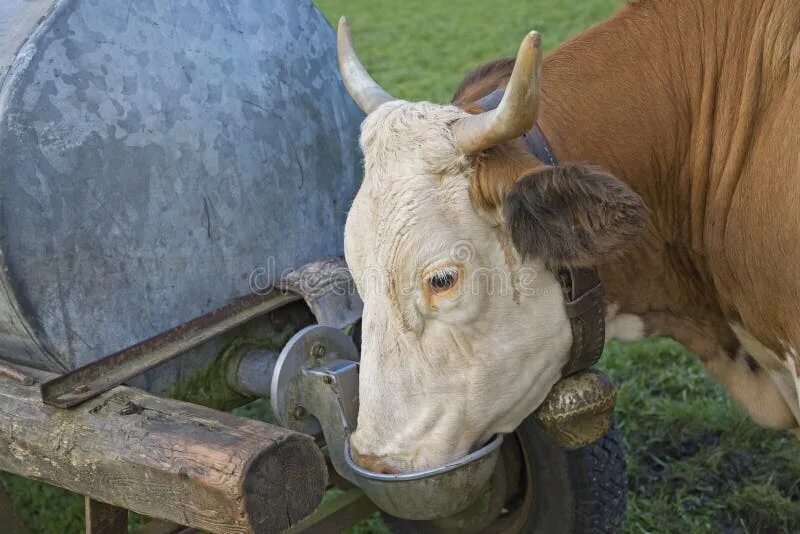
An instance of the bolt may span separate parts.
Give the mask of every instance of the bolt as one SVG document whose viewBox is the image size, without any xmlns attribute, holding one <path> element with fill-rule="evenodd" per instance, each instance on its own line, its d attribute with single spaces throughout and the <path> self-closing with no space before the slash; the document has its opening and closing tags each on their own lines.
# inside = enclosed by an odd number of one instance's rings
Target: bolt
<svg viewBox="0 0 800 534">
<path fill-rule="evenodd" d="M 325 356 L 326 350 L 325 346 L 320 343 L 317 343 L 312 346 L 311 355 L 315 358 L 321 358 Z"/>
<path fill-rule="evenodd" d="M 89 386 L 85 384 L 84 384 L 77 386 L 73 389 L 73 393 L 78 394 L 80 394 L 85 393 L 89 391 Z"/>
<path fill-rule="evenodd" d="M 296 406 L 292 414 L 295 419 L 300 420 L 304 419 L 307 415 L 307 413 L 306 409 L 302 406 Z"/>
</svg>

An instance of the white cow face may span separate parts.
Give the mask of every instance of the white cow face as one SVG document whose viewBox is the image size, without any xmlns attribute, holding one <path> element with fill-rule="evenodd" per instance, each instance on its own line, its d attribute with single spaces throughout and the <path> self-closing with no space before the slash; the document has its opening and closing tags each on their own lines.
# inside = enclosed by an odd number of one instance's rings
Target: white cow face
<svg viewBox="0 0 800 534">
<path fill-rule="evenodd" d="M 338 38 L 340 72 L 349 93 L 368 115 L 362 127 L 361 144 L 365 159 L 365 178 L 351 208 L 345 230 L 345 255 L 364 303 L 360 381 L 360 409 L 356 431 L 350 438 L 355 461 L 374 471 L 403 472 L 438 466 L 463 455 L 496 433 L 511 431 L 545 399 L 567 360 L 572 338 L 560 285 L 548 267 L 592 265 L 607 259 L 632 241 L 644 224 L 645 209 L 641 199 L 619 180 L 596 169 L 577 165 L 546 167 L 523 150 L 524 164 L 511 165 L 504 155 L 537 120 L 542 41 L 536 32 L 528 34 L 523 41 L 502 100 L 496 109 L 472 116 L 457 107 L 395 100 L 374 82 L 355 55 L 346 20 L 341 19 Z"/>
<path fill-rule="evenodd" d="M 471 162 L 455 147 L 449 125 L 465 113 L 457 108 L 397 101 L 383 105 L 365 120 L 361 141 L 365 157 L 365 179 L 349 214 L 345 231 L 345 255 L 364 303 L 358 427 L 351 440 L 358 461 L 372 470 L 405 471 L 437 466 L 462 455 L 495 433 L 511 431 L 540 404 L 559 377 L 571 344 L 571 328 L 564 310 L 561 286 L 539 258 L 520 261 L 499 222 L 473 208 L 469 193 Z"/>
</svg>

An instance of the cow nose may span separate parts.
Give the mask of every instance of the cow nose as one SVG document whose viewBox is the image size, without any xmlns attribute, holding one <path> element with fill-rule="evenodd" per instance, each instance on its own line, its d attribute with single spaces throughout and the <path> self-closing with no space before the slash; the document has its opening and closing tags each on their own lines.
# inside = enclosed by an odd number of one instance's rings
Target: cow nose
<svg viewBox="0 0 800 534">
<path fill-rule="evenodd" d="M 394 474 L 399 473 L 397 469 L 390 465 L 386 458 L 382 456 L 370 454 L 364 454 L 360 453 L 354 449 L 351 449 L 351 454 L 355 463 L 371 472 L 383 474 Z"/>
</svg>

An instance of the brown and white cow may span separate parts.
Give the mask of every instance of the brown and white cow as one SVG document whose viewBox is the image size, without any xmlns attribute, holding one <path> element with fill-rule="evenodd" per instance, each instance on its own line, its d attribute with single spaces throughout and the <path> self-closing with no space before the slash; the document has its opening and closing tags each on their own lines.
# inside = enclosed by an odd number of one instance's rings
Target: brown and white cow
<svg viewBox="0 0 800 534">
<path fill-rule="evenodd" d="M 543 62 L 540 91 L 538 34 L 526 36 L 516 60 L 502 59 L 478 68 L 462 82 L 451 105 L 394 100 L 369 77 L 352 50 L 346 20 L 339 25 L 340 67 L 349 92 L 367 113 L 360 140 L 365 158 L 365 180 L 352 205 L 345 231 L 345 255 L 364 302 L 360 416 L 351 443 L 360 463 L 375 470 L 403 471 L 435 466 L 464 453 L 491 434 L 511 431 L 542 402 L 567 359 L 572 336 L 553 268 L 596 264 L 607 289 L 607 336 L 631 339 L 657 334 L 669 336 L 690 347 L 754 420 L 766 427 L 798 431 L 800 352 L 800 9 L 795 0 L 644 0 L 622 7 L 617 14 L 554 50 Z M 518 137 L 537 121 L 562 164 L 548 167 L 527 152 Z M 476 101 L 504 84 L 507 90 L 498 109 L 482 111 Z"/>
</svg>

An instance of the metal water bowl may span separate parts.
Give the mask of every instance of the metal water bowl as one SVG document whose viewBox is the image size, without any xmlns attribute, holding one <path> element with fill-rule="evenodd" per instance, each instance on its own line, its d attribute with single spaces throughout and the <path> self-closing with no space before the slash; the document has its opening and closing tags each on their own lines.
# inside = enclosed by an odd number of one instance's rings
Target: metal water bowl
<svg viewBox="0 0 800 534">
<path fill-rule="evenodd" d="M 481 496 L 488 487 L 499 457 L 503 436 L 497 434 L 478 450 L 440 467 L 411 473 L 387 474 L 371 472 L 353 462 L 349 447 L 349 437 L 355 430 L 358 406 L 358 352 L 351 339 L 338 329 L 314 324 L 298 332 L 286 345 L 275 363 L 272 375 L 271 401 L 276 418 L 284 426 L 314 435 L 324 435 L 332 465 L 341 476 L 361 488 L 374 503 L 389 514 L 406 519 L 427 520 L 450 516 L 464 509 Z M 306 413 L 314 417 L 298 417 L 298 413 Z"/>
<path fill-rule="evenodd" d="M 503 439 L 502 435 L 497 434 L 482 447 L 469 454 L 440 467 L 419 471 L 394 474 L 387 474 L 372 472 L 356 464 L 352 458 L 349 444 L 349 440 L 345 441 L 344 458 L 355 482 L 375 504 L 388 513 L 401 518 L 420 520 L 427 520 L 450 516 L 464 509 L 478 498 L 487 488 L 496 465 Z"/>
</svg>

